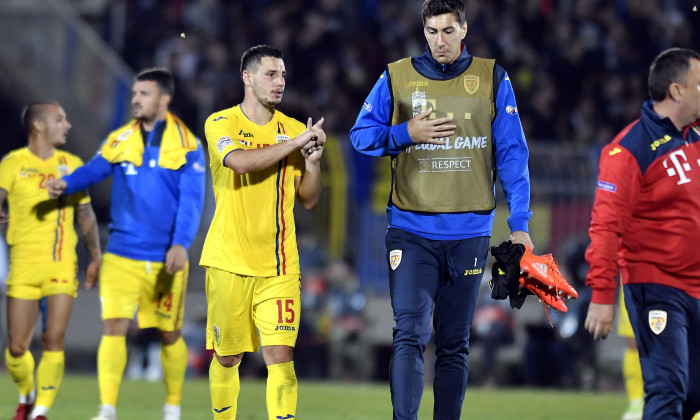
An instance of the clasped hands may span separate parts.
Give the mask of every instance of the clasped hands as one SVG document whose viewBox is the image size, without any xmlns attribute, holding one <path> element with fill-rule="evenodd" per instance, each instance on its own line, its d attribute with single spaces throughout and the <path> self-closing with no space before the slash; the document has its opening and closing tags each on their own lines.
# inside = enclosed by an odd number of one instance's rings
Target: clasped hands
<svg viewBox="0 0 700 420">
<path fill-rule="evenodd" d="M 317 162 L 320 158 L 322 154 L 324 145 L 326 141 L 326 135 L 322 128 L 324 118 L 322 118 L 312 125 L 312 118 L 308 118 L 307 125 L 307 129 L 302 134 L 297 137 L 298 141 L 304 145 L 301 148 L 301 153 L 304 158 L 313 162 Z"/>
</svg>

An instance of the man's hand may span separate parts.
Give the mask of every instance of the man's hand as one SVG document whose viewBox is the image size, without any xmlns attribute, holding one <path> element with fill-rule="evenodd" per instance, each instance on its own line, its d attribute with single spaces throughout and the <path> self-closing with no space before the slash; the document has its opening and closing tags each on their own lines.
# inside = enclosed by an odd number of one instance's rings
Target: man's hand
<svg viewBox="0 0 700 420">
<path fill-rule="evenodd" d="M 50 179 L 45 182 L 45 185 L 49 193 L 50 198 L 54 199 L 59 197 L 65 190 L 67 186 L 67 182 L 62 179 Z"/>
<path fill-rule="evenodd" d="M 454 134 L 456 126 L 452 122 L 452 118 L 444 118 L 428 119 L 433 110 L 432 108 L 428 108 L 427 110 L 410 119 L 407 127 L 409 136 L 415 144 L 427 143 L 445 145 L 445 141 L 440 139 Z"/>
<path fill-rule="evenodd" d="M 595 340 L 604 339 L 612 332 L 615 313 L 615 304 L 600 304 L 590 303 L 584 325 L 585 329 L 591 333 Z"/>
<path fill-rule="evenodd" d="M 310 117 L 307 122 L 307 131 L 313 134 L 314 138 L 301 148 L 301 155 L 311 163 L 315 163 L 319 161 L 322 154 L 324 145 L 326 141 L 326 135 L 322 128 L 324 118 L 321 118 L 317 123 L 312 126 L 312 120 Z"/>
<path fill-rule="evenodd" d="M 85 290 L 89 290 L 92 289 L 98 281 L 101 264 L 102 261 L 101 258 L 91 261 L 86 270 Z"/>
<path fill-rule="evenodd" d="M 188 260 L 187 250 L 180 245 L 175 244 L 170 247 L 166 254 L 165 264 L 166 272 L 171 275 L 172 275 L 178 271 L 183 270 Z"/>
<path fill-rule="evenodd" d="M 524 231 L 514 231 L 510 236 L 510 242 L 525 245 L 527 248 L 528 246 L 532 252 L 534 250 L 534 246 L 528 233 Z"/>
<path fill-rule="evenodd" d="M 0 211 L 0 223 L 7 223 L 9 220 L 9 215 L 5 212 L 1 210 Z"/>
</svg>

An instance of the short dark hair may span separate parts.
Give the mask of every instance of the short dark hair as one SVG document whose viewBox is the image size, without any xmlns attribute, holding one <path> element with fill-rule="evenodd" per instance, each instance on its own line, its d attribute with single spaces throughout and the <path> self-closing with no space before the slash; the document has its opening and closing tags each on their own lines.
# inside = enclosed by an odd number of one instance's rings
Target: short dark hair
<svg viewBox="0 0 700 420">
<path fill-rule="evenodd" d="M 141 71 L 135 78 L 136 81 L 152 81 L 156 82 L 162 92 L 171 96 L 174 94 L 174 78 L 170 70 L 163 68 L 151 68 Z"/>
<path fill-rule="evenodd" d="M 263 57 L 270 57 L 282 59 L 284 54 L 278 49 L 274 47 L 266 45 L 258 45 L 248 49 L 248 50 L 244 52 L 241 58 L 241 64 L 240 71 L 242 76 L 243 71 L 259 66 Z"/>
<path fill-rule="evenodd" d="M 691 65 L 690 60 L 695 59 L 700 61 L 700 54 L 690 49 L 678 48 L 672 48 L 662 52 L 655 58 L 650 67 L 648 78 L 648 92 L 651 99 L 656 102 L 664 100 L 667 96 L 669 87 L 673 83 L 684 82 Z"/>
<path fill-rule="evenodd" d="M 425 0 L 422 9 L 422 16 L 423 26 L 428 18 L 449 13 L 453 13 L 461 26 L 466 20 L 463 0 Z"/>
<path fill-rule="evenodd" d="M 21 123 L 24 130 L 29 137 L 33 129 L 33 122 L 40 119 L 44 118 L 47 110 L 47 107 L 51 105 L 60 106 L 57 102 L 51 101 L 36 101 L 38 102 L 33 102 L 24 107 L 21 114 Z"/>
</svg>

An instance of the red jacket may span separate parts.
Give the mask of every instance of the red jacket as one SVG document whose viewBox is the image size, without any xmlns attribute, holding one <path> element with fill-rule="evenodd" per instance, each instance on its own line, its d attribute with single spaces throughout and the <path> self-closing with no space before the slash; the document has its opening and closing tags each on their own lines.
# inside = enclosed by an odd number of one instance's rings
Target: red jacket
<svg viewBox="0 0 700 420">
<path fill-rule="evenodd" d="M 693 297 L 700 299 L 700 141 L 700 120 L 680 133 L 668 118 L 661 119 L 653 110 L 651 101 L 644 104 L 641 117 L 625 128 L 601 153 L 598 180 L 589 233 L 591 243 L 586 252 L 589 269 L 586 282 L 592 289 L 591 303 L 614 304 L 618 269 L 624 284 L 639 283 L 657 283 L 683 290 Z"/>
</svg>

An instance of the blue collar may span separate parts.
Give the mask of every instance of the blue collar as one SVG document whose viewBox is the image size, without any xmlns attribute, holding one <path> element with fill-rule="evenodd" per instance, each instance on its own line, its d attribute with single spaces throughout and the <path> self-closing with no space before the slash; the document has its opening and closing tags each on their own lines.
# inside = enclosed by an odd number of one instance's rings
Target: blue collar
<svg viewBox="0 0 700 420">
<path fill-rule="evenodd" d="M 445 65 L 438 63 L 432 56 L 429 47 L 426 45 L 426 50 L 422 55 L 412 57 L 412 63 L 414 67 L 421 75 L 430 79 L 439 80 L 447 80 L 452 79 L 460 75 L 468 68 L 472 61 L 472 57 L 467 51 L 466 47 L 462 44 L 461 49 L 461 53 L 457 59 L 452 63 Z"/>
</svg>

